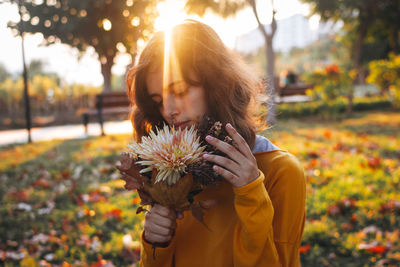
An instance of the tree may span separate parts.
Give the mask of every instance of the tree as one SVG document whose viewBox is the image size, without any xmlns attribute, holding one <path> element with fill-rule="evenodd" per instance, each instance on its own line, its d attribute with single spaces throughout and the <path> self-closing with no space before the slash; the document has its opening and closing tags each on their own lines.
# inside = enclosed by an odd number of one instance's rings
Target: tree
<svg viewBox="0 0 400 267">
<path fill-rule="evenodd" d="M 391 45 L 393 50 L 399 50 L 400 18 L 400 2 L 391 0 L 343 0 L 339 1 L 323 0 L 302 0 L 302 2 L 311 4 L 311 13 L 320 15 L 323 21 L 331 20 L 336 22 L 343 21 L 345 29 L 352 44 L 347 48 L 351 51 L 352 57 L 352 68 L 355 69 L 357 74 L 353 82 L 356 83 L 361 69 L 361 57 L 363 54 L 363 45 L 367 37 L 372 37 L 378 33 L 382 34 L 383 31 L 387 32 L 387 36 L 391 39 Z M 350 89 L 348 96 L 348 105 L 347 112 L 351 114 L 352 110 L 353 93 Z M 378 26 L 381 30 L 373 31 Z"/>
<path fill-rule="evenodd" d="M 186 8 L 189 13 L 194 13 L 203 16 L 208 9 L 217 14 L 226 17 L 236 14 L 240 10 L 246 7 L 251 7 L 254 15 L 258 23 L 258 27 L 265 41 L 265 52 L 267 64 L 267 71 L 266 76 L 268 83 L 268 94 L 273 98 L 275 95 L 275 85 L 274 81 L 275 73 L 275 56 L 273 46 L 273 39 L 277 29 L 277 25 L 275 17 L 276 11 L 274 8 L 273 0 L 270 1 L 273 8 L 272 19 L 271 24 L 266 27 L 260 22 L 256 0 L 237 0 L 233 1 L 223 0 L 186 0 Z M 273 124 L 276 120 L 274 104 L 268 109 L 267 118 L 268 123 Z"/>
<path fill-rule="evenodd" d="M 25 32 L 35 33 L 39 32 L 42 33 L 48 45 L 55 43 L 64 43 L 83 51 L 89 46 L 93 46 L 98 55 L 101 63 L 101 71 L 104 78 L 104 91 L 111 91 L 111 69 L 117 51 L 135 54 L 137 49 L 137 41 L 140 39 L 146 40 L 153 30 L 154 19 L 157 14 L 155 10 L 156 5 L 156 1 L 138 0 L 117 1 L 109 0 L 50 0 L 40 1 L 36 0 L 28 1 L 18 0 L 23 2 L 21 6 L 22 20 L 17 23 L 9 23 L 9 26 L 20 30 L 23 23 Z M 7 0 L 13 2 L 17 2 L 17 0 Z"/>
</svg>

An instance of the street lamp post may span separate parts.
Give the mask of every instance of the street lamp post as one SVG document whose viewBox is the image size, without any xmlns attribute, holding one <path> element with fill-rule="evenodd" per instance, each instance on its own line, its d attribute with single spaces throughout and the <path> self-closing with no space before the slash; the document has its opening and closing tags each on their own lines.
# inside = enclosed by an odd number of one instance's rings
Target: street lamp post
<svg viewBox="0 0 400 267">
<path fill-rule="evenodd" d="M 26 124 L 26 128 L 28 132 L 28 143 L 32 143 L 31 132 L 31 122 L 30 101 L 29 96 L 28 79 L 27 70 L 25 60 L 24 38 L 24 27 L 22 19 L 22 15 L 21 8 L 23 4 L 22 1 L 24 0 L 18 0 L 18 5 L 19 13 L 21 21 L 20 26 L 21 43 L 22 47 L 22 54 L 23 68 L 24 90 L 25 110 Z"/>
</svg>

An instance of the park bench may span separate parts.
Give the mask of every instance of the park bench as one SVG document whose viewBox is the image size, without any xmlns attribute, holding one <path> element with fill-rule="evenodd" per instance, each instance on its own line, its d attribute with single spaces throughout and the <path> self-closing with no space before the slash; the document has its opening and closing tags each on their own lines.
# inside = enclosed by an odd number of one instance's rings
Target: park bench
<svg viewBox="0 0 400 267">
<path fill-rule="evenodd" d="M 85 133 L 88 134 L 88 129 L 89 117 L 96 116 L 99 122 L 101 129 L 101 135 L 104 136 L 105 134 L 103 126 L 104 120 L 104 116 L 113 115 L 119 115 L 124 114 L 128 115 L 131 109 L 130 104 L 129 98 L 125 92 L 103 92 L 105 93 L 97 94 L 95 100 L 95 104 L 93 108 L 87 108 L 79 110 L 78 114 L 82 116 L 83 122 L 85 129 Z"/>
<path fill-rule="evenodd" d="M 294 78 L 290 79 L 290 83 L 283 85 L 280 82 L 279 77 L 275 77 L 274 80 L 274 84 L 275 92 L 276 96 L 280 98 L 289 96 L 293 96 L 300 95 L 305 96 L 308 89 L 312 90 L 314 86 L 314 85 L 302 83 L 297 81 L 297 78 Z M 268 82 L 265 83 L 268 84 Z"/>
<path fill-rule="evenodd" d="M 306 95 L 306 91 L 310 89 L 311 90 L 313 89 L 313 85 L 306 84 L 300 83 L 292 83 L 294 84 L 289 84 L 285 86 L 279 86 L 275 87 L 276 89 L 276 96 L 275 101 L 278 103 L 291 103 L 302 102 L 306 102 L 310 101 L 310 96 Z"/>
<path fill-rule="evenodd" d="M 308 84 L 301 84 L 297 83 L 295 84 L 289 84 L 283 87 L 279 87 L 278 85 L 278 89 L 277 92 L 280 97 L 298 95 L 306 95 L 306 91 L 313 88 L 313 86 Z"/>
</svg>

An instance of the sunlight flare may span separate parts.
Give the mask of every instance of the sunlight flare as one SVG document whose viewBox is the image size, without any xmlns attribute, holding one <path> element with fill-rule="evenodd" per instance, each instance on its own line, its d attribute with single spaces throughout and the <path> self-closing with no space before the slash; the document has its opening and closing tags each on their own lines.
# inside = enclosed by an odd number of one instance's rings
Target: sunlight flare
<svg viewBox="0 0 400 267">
<path fill-rule="evenodd" d="M 164 30 L 164 52 L 163 71 L 163 92 L 164 94 L 169 81 L 170 69 L 170 64 L 171 46 L 172 28 L 169 28 Z"/>
</svg>

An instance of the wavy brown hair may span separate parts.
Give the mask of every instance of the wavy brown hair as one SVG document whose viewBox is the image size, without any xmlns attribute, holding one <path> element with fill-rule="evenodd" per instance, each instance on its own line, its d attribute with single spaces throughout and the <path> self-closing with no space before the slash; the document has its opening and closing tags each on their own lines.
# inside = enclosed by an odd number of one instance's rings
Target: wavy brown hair
<svg viewBox="0 0 400 267">
<path fill-rule="evenodd" d="M 185 22 L 174 27 L 172 31 L 171 44 L 174 48 L 183 78 L 190 85 L 202 85 L 205 91 L 208 115 L 224 124 L 230 122 L 246 140 L 250 147 L 254 146 L 255 138 L 256 124 L 253 116 L 256 105 L 255 96 L 262 91 L 262 85 L 260 81 L 235 53 L 231 52 L 224 44 L 212 28 L 200 22 L 192 20 L 186 20 Z M 133 109 L 130 117 L 135 131 L 134 135 L 137 140 L 148 133 L 152 126 L 159 125 L 166 123 L 162 117 L 158 107 L 149 96 L 146 84 L 146 76 L 153 67 L 163 65 L 164 43 L 164 36 L 163 32 L 158 32 L 152 38 L 141 53 L 138 64 L 129 70 L 127 77 L 127 88 Z"/>
</svg>

